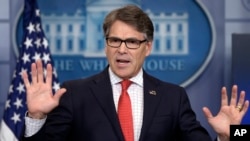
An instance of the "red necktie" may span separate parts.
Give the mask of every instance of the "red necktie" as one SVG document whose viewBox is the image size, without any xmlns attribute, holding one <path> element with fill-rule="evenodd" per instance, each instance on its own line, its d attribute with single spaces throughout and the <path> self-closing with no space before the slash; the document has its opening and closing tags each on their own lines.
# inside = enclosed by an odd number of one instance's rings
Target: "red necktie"
<svg viewBox="0 0 250 141">
<path fill-rule="evenodd" d="M 128 80 L 124 80 L 121 82 L 122 88 L 122 93 L 119 100 L 118 107 L 118 115 L 120 123 L 125 140 L 126 141 L 134 141 L 133 123 L 132 112 L 131 103 L 130 98 L 127 92 L 128 87 L 129 87 L 132 82 Z"/>
</svg>

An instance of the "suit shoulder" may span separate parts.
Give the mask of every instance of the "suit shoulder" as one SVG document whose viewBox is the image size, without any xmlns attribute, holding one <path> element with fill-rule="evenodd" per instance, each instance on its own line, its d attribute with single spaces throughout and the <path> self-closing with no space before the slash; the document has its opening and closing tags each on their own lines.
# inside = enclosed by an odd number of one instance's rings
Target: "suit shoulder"
<svg viewBox="0 0 250 141">
<path fill-rule="evenodd" d="M 62 86 L 75 86 L 73 87 L 85 86 L 92 83 L 96 80 L 100 78 L 100 74 L 96 74 L 85 78 L 74 79 L 72 80 L 68 80 L 62 83 Z"/>
<path fill-rule="evenodd" d="M 182 86 L 172 83 L 161 80 L 153 76 L 146 74 L 145 75 L 149 80 L 150 81 L 153 83 L 157 84 L 157 85 L 169 88 L 182 89 L 184 89 Z"/>
</svg>

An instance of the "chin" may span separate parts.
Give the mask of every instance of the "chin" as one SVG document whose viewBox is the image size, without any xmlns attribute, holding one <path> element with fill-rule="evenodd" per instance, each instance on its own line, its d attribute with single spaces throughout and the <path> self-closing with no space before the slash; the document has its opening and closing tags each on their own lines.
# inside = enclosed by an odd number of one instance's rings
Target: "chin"
<svg viewBox="0 0 250 141">
<path fill-rule="evenodd" d="M 116 75 L 121 78 L 123 79 L 127 79 L 131 78 L 131 75 L 126 73 L 121 72 L 117 72 Z"/>
</svg>

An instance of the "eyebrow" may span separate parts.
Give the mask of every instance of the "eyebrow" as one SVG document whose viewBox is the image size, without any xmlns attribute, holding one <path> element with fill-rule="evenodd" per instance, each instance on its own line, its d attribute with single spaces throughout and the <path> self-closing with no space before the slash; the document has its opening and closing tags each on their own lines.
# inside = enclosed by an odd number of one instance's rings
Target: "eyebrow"
<svg viewBox="0 0 250 141">
<path fill-rule="evenodd" d="M 141 40 L 135 37 L 131 37 L 123 39 L 118 37 L 112 36 L 108 37 L 109 38 L 113 38 L 123 40 Z M 143 38 L 142 40 L 144 40 Z"/>
</svg>

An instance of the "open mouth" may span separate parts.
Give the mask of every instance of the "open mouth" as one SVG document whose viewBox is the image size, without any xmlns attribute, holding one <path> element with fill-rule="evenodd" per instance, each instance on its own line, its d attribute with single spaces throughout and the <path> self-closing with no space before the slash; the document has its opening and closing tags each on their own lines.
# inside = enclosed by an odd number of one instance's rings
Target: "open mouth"
<svg viewBox="0 0 250 141">
<path fill-rule="evenodd" d="M 129 63 L 131 61 L 127 60 L 117 59 L 117 62 L 120 63 Z"/>
<path fill-rule="evenodd" d="M 117 59 L 116 61 L 118 66 L 124 68 L 122 67 L 126 67 L 130 64 L 130 60 L 124 59 Z"/>
</svg>

